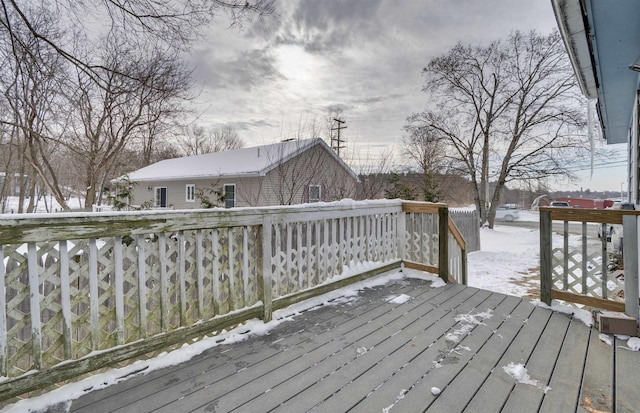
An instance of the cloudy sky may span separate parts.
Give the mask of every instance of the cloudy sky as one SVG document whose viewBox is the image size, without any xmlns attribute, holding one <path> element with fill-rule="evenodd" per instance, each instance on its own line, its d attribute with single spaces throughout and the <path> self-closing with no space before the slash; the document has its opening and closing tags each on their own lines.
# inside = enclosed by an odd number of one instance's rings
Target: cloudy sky
<svg viewBox="0 0 640 413">
<path fill-rule="evenodd" d="M 481 43 L 506 37 L 513 30 L 537 30 L 546 34 L 556 26 L 549 0 L 276 0 L 277 16 L 241 28 L 227 28 L 226 20 L 220 18 L 203 41 L 197 44 L 189 58 L 200 92 L 197 101 L 200 125 L 234 126 L 248 147 L 299 136 L 314 121 L 323 129 L 330 110 L 341 109 L 347 128 L 344 132 L 351 163 L 365 162 L 379 153 L 393 151 L 396 163 L 401 165 L 400 146 L 405 118 L 423 108 L 426 96 L 420 91 L 423 81 L 421 70 L 430 59 L 446 52 L 457 42 Z M 607 185 L 596 180 L 590 181 L 586 172 L 586 178 L 568 188 L 604 189 Z M 620 172 L 613 189 L 620 189 L 620 180 L 624 180 L 624 168 L 606 167 Z"/>
</svg>

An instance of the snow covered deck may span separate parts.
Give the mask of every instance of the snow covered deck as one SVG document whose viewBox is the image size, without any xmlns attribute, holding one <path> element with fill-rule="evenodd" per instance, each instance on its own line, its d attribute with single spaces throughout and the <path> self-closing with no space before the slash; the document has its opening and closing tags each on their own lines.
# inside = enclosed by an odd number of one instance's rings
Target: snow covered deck
<svg viewBox="0 0 640 413">
<path fill-rule="evenodd" d="M 403 278 L 386 285 L 363 289 L 356 297 L 348 294 L 284 321 L 265 334 L 248 335 L 246 340 L 217 346 L 182 364 L 139 375 L 99 391 L 90 391 L 70 405 L 71 412 L 189 412 L 194 411 L 301 412 L 313 409 L 320 412 L 409 412 L 584 411 L 633 411 L 640 403 L 636 384 L 640 378 L 640 353 L 624 349 L 625 341 L 610 336 L 611 343 L 604 343 L 595 329 L 570 316 L 537 306 L 519 298 L 455 284 L 432 288 L 429 281 L 416 278 Z"/>
</svg>

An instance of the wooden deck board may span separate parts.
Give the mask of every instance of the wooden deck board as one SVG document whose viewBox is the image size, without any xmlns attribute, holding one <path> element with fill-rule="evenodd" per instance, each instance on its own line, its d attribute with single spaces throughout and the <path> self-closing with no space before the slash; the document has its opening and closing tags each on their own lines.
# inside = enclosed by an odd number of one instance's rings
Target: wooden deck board
<svg viewBox="0 0 640 413">
<path fill-rule="evenodd" d="M 549 383 L 550 390 L 544 396 L 540 411 L 545 412 L 574 411 L 578 400 L 581 383 L 581 378 L 583 373 L 585 362 L 586 350 L 588 346 L 591 329 L 578 320 L 572 319 L 569 325 L 566 336 L 559 354 L 558 361 L 553 371 L 553 375 Z"/>
<path fill-rule="evenodd" d="M 515 386 L 515 380 L 502 369 L 510 363 L 522 363 L 528 359 L 533 350 L 533 346 L 538 337 L 542 334 L 547 323 L 551 315 L 551 311 L 536 307 L 528 318 L 522 323 L 521 328 L 496 365 L 490 372 L 489 376 L 476 392 L 476 393 L 464 411 L 473 412 L 487 412 L 500 411 L 506 402 L 512 390 Z"/>
<path fill-rule="evenodd" d="M 297 323 L 281 323 L 277 337 L 263 336 L 254 337 L 238 346 L 223 346 L 212 348 L 198 357 L 174 367 L 156 371 L 144 376 L 135 377 L 119 385 L 91 393 L 74 403 L 74 411 L 89 411 L 94 403 L 107 404 L 112 397 L 118 405 L 125 406 L 129 403 L 143 405 L 147 398 L 153 398 L 148 407 L 149 410 L 157 403 L 162 403 L 163 398 L 157 399 L 156 394 L 174 386 L 181 385 L 187 388 L 200 381 L 203 375 L 214 370 L 220 381 L 236 373 L 239 368 L 245 368 L 278 354 L 282 348 L 292 347 L 308 339 L 305 335 L 298 334 L 303 330 L 308 333 L 319 333 L 325 330 L 327 325 L 339 324 L 346 317 L 343 311 L 306 311 L 296 316 Z M 346 303 L 349 307 L 349 318 L 358 316 L 371 310 L 371 306 L 364 301 Z M 369 293 L 373 298 L 388 296 L 390 291 L 383 288 L 373 288 Z M 414 290 L 416 286 L 398 284 L 394 286 L 399 293 L 403 293 Z M 338 309 L 345 306 L 341 304 L 331 309 Z"/>
<path fill-rule="evenodd" d="M 492 311 L 496 316 L 484 320 L 481 325 L 476 326 L 469 334 L 465 334 L 459 343 L 446 341 L 441 351 L 441 356 L 437 361 L 440 367 L 430 369 L 407 393 L 404 397 L 398 401 L 393 410 L 398 412 L 427 410 L 436 412 L 441 411 L 452 411 L 446 406 L 448 397 L 442 397 L 448 391 L 447 387 L 462 371 L 476 353 L 494 333 L 504 320 L 503 314 L 510 314 L 517 305 L 520 299 L 499 294 L 492 294 L 486 301 L 474 309 L 474 313 Z M 435 387 L 443 392 L 436 397 L 430 390 Z M 459 323 L 452 327 L 453 332 L 459 331 L 461 327 Z"/>
<path fill-rule="evenodd" d="M 282 394 L 282 398 L 275 402 L 267 400 L 272 397 L 258 397 L 245 406 L 248 410 L 262 408 L 276 408 L 283 400 L 289 406 L 294 406 L 297 399 L 301 399 L 312 406 L 335 392 L 351 380 L 351 375 L 358 375 L 371 368 L 379 358 L 385 358 L 401 345 L 398 340 L 406 341 L 406 337 L 418 334 L 423 328 L 425 314 L 424 303 L 415 299 L 398 308 L 403 313 L 387 328 L 381 328 L 363 341 L 353 342 L 353 346 L 346 346 L 340 351 L 332 355 L 324 362 L 316 366 L 310 366 L 298 376 L 293 377 L 271 390 L 277 394 Z M 311 389 L 317 382 L 327 380 L 329 385 L 322 386 L 322 393 Z M 463 301 L 466 295 L 460 293 L 446 302 Z M 425 313 L 431 315 L 442 310 L 440 305 Z M 348 337 L 344 337 L 347 344 L 351 342 Z M 395 334 L 401 330 L 403 334 Z"/>
<path fill-rule="evenodd" d="M 305 411 L 319 405 L 320 411 L 333 411 L 335 403 L 347 410 L 363 398 L 361 388 L 371 388 L 368 383 L 365 387 L 357 385 L 355 392 L 344 388 L 363 375 L 377 363 L 407 345 L 410 340 L 416 352 L 429 345 L 436 339 L 443 335 L 450 324 L 447 318 L 452 318 L 456 311 L 463 307 L 472 307 L 475 301 L 487 299 L 485 295 L 467 289 L 462 293 L 456 295 L 431 311 L 422 319 L 401 330 L 397 328 L 389 330 L 383 334 L 388 340 L 359 357 L 353 358 L 352 363 L 324 378 L 325 383 L 319 389 L 313 388 L 297 395 L 279 410 L 286 411 L 292 409 L 296 411 Z M 441 320 L 440 327 L 430 328 L 428 320 Z M 405 352 L 401 356 L 411 359 L 414 352 Z M 394 360 L 398 363 L 405 364 L 408 360 Z M 420 338 L 425 339 L 421 343 Z M 386 374 L 392 373 L 388 370 Z"/>
<path fill-rule="evenodd" d="M 357 349 L 361 347 L 371 347 L 376 344 L 385 336 L 397 331 L 397 323 L 404 319 L 402 311 L 393 311 L 396 308 L 405 306 L 385 302 L 370 300 L 370 304 L 376 308 L 371 313 L 378 314 L 374 322 L 364 322 L 354 319 L 335 330 L 327 331 L 289 353 L 289 357 L 274 357 L 271 363 L 260 368 L 249 371 L 250 376 L 239 377 L 247 385 L 240 387 L 231 386 L 232 390 L 214 398 L 207 394 L 201 394 L 208 403 L 216 407 L 216 411 L 228 411 L 234 406 L 241 406 L 250 401 L 267 393 L 266 399 L 277 400 L 279 392 L 270 394 L 279 386 L 286 391 L 285 400 L 292 396 L 290 387 L 285 384 L 288 378 L 302 374 L 309 369 L 313 369 L 311 378 L 315 382 L 321 379 L 323 369 L 331 368 L 334 364 L 338 365 L 357 355 Z M 429 298 L 436 300 L 442 292 L 432 291 L 428 294 L 423 294 L 423 301 L 418 297 L 412 301 L 415 306 L 421 303 L 423 310 L 432 306 Z M 186 403 L 193 403 L 194 399 L 175 404 L 179 411 L 185 411 L 180 407 Z M 464 289 L 456 289 L 464 294 Z"/>
<path fill-rule="evenodd" d="M 528 302 L 520 300 L 510 314 L 504 318 L 502 323 L 481 348 L 477 351 L 464 369 L 464 374 L 459 374 L 442 390 L 452 394 L 456 394 L 456 398 L 446 397 L 438 397 L 431 407 L 431 411 L 462 411 L 474 395 L 475 390 L 481 386 L 495 367 L 501 368 L 497 364 L 508 347 L 522 327 L 524 320 L 528 319 L 535 308 Z"/>
<path fill-rule="evenodd" d="M 524 365 L 532 382 L 517 382 L 504 408 L 505 412 L 537 412 L 544 396 L 546 391 L 550 391 L 548 384 L 557 361 L 570 321 L 567 315 L 559 313 L 554 313 L 547 324 L 543 333 L 537 341 L 531 356 Z"/>
<path fill-rule="evenodd" d="M 389 290 L 382 294 L 373 294 L 377 298 L 357 299 L 361 304 L 358 311 L 353 314 L 344 311 L 339 307 L 328 307 L 319 309 L 309 314 L 318 313 L 330 313 L 334 315 L 328 321 L 317 325 L 310 323 L 306 325 L 298 320 L 291 324 L 299 327 L 288 327 L 303 332 L 291 336 L 272 345 L 259 337 L 255 339 L 262 348 L 258 353 L 245 355 L 240 353 L 231 366 L 227 365 L 226 374 L 222 375 L 214 368 L 202 372 L 194 378 L 187 381 L 174 384 L 170 393 L 161 392 L 150 397 L 137 400 L 131 407 L 143 409 L 155 408 L 172 409 L 176 411 L 188 411 L 213 402 L 229 393 L 240 393 L 245 397 L 251 394 L 251 388 L 261 393 L 270 387 L 262 387 L 257 390 L 254 382 L 259 379 L 270 384 L 278 379 L 278 373 L 284 370 L 278 368 L 306 355 L 312 347 L 327 351 L 332 348 L 337 348 L 343 335 L 360 326 L 370 330 L 378 327 L 376 323 L 366 323 L 366 320 L 382 320 L 386 317 L 393 317 L 386 308 L 371 305 L 377 300 L 381 300 L 389 295 Z M 425 297 L 434 299 L 443 292 L 436 290 L 419 290 Z M 413 288 L 409 286 L 405 289 L 400 289 L 398 293 L 410 292 Z M 322 351 L 316 351 L 315 354 L 322 355 Z M 266 353 L 270 357 L 261 357 Z M 367 316 L 360 319 L 360 315 Z"/>
<path fill-rule="evenodd" d="M 360 296 L 301 313 L 275 327 L 269 335 L 249 336 L 244 341 L 211 348 L 188 362 L 135 377 L 103 390 L 91 392 L 71 404 L 71 412 L 199 412 L 256 411 L 379 412 L 383 410 L 402 412 L 585 411 L 578 403 L 589 409 L 609 410 L 615 400 L 617 412 L 632 411 L 640 404 L 636 390 L 640 368 L 640 353 L 618 348 L 625 343 L 618 340 L 615 347 L 602 342 L 597 331 L 568 316 L 539 307 L 518 298 L 458 285 L 430 288 L 429 283 L 416 279 L 404 279 L 388 285 L 365 289 Z M 518 382 L 502 369 L 511 362 L 524 364 L 530 376 L 551 389 L 545 394 L 541 388 Z M 491 310 L 492 317 L 464 332 L 458 315 L 475 315 Z M 412 300 L 396 305 L 388 299 L 401 294 L 409 295 Z M 442 390 L 437 396 L 431 393 L 432 386 Z M 451 334 L 458 334 L 458 342 L 451 340 Z"/>
<path fill-rule="evenodd" d="M 598 332 L 594 331 L 590 336 L 582 388 L 579 401 L 579 407 L 590 412 L 608 412 L 613 411 L 613 346 L 607 344 L 600 340 Z"/>
<path fill-rule="evenodd" d="M 637 412 L 640 407 L 640 393 L 637 388 L 640 383 L 640 360 L 638 360 L 637 353 L 627 349 L 627 344 L 624 340 L 616 339 L 614 344 L 616 377 L 617 377 L 615 384 L 616 390 L 616 413 L 626 413 Z"/>
</svg>

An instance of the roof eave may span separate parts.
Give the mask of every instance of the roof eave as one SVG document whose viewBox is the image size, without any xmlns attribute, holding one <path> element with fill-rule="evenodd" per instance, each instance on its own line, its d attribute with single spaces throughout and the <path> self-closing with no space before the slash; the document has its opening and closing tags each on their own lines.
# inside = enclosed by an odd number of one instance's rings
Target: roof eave
<svg viewBox="0 0 640 413">
<path fill-rule="evenodd" d="M 587 98 L 594 99 L 598 97 L 597 83 L 597 75 L 593 60 L 593 55 L 589 37 L 589 30 L 585 22 L 583 9 L 580 0 L 551 0 L 559 30 L 566 48 L 580 88 L 582 92 Z"/>
</svg>

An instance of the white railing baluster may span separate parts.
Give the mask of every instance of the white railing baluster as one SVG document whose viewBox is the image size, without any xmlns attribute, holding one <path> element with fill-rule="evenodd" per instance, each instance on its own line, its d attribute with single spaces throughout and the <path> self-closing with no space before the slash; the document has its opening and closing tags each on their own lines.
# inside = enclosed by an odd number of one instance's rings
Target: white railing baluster
<svg viewBox="0 0 640 413">
<path fill-rule="evenodd" d="M 327 279 L 331 275 L 329 269 L 329 260 L 328 256 L 330 247 L 329 244 L 329 225 L 327 219 L 325 219 L 322 221 L 323 236 L 324 234 L 323 241 L 322 249 L 323 263 L 323 281 Z"/>
<path fill-rule="evenodd" d="M 187 307 L 186 288 L 185 272 L 186 262 L 185 240 L 183 231 L 179 231 L 177 236 L 178 252 L 178 279 L 180 303 L 179 305 L 180 311 L 180 325 L 184 327 L 187 323 L 186 314 Z"/>
<path fill-rule="evenodd" d="M 67 359 L 72 359 L 72 330 L 71 305 L 69 271 L 69 264 L 68 247 L 66 239 L 58 242 L 59 250 L 59 262 L 60 280 L 61 302 L 63 325 L 64 352 Z M 2 263 L 2 259 L 0 256 L 0 267 L 3 267 Z"/>
<path fill-rule="evenodd" d="M 166 244 L 166 236 L 164 232 L 158 234 L 159 261 L 160 281 L 160 291 L 161 325 L 161 329 L 163 332 L 168 330 L 169 326 L 169 314 L 168 285 L 167 269 Z"/>
<path fill-rule="evenodd" d="M 341 258 L 339 252 L 340 239 L 340 235 L 338 232 L 338 219 L 331 219 L 331 226 L 332 230 L 331 231 L 332 236 L 331 253 L 333 258 L 334 266 L 334 274 L 338 275 L 342 273 L 342 267 L 340 264 L 340 260 Z"/>
<path fill-rule="evenodd" d="M 322 281 L 322 274 L 323 268 L 322 270 L 321 249 L 322 251 L 321 244 L 320 235 L 321 226 L 319 225 L 320 221 L 316 220 L 314 221 L 315 231 L 315 240 L 316 250 L 315 254 L 316 268 L 316 285 L 320 285 Z"/>
<path fill-rule="evenodd" d="M 37 248 L 35 242 L 30 242 L 27 244 L 28 262 L 28 273 L 30 292 L 30 308 L 31 328 L 33 367 L 38 370 L 42 364 L 42 341 L 41 330 L 40 307 L 39 278 L 39 268 L 37 254 Z"/>
<path fill-rule="evenodd" d="M 274 223 L 275 233 L 275 275 L 275 298 L 281 297 L 282 281 L 282 264 L 281 253 L 282 249 L 281 236 L 281 232 L 282 228 L 280 223 Z"/>
<path fill-rule="evenodd" d="M 229 282 L 229 302 L 230 310 L 236 310 L 235 281 L 235 268 L 234 266 L 235 254 L 233 246 L 233 228 L 229 227 L 227 230 L 228 256 Z"/>
<path fill-rule="evenodd" d="M 297 260 L 298 286 L 300 290 L 304 288 L 304 273 L 302 269 L 303 267 L 303 258 L 302 227 L 302 223 L 297 221 L 296 226 L 296 238 Z"/>
<path fill-rule="evenodd" d="M 244 301 L 243 305 L 248 306 L 250 302 L 249 287 L 249 235 L 247 226 L 243 226 L 243 250 L 242 254 L 243 258 L 243 266 L 242 270 L 243 280 L 243 293 Z"/>
<path fill-rule="evenodd" d="M 261 296 L 264 308 L 263 315 L 263 321 L 267 322 L 271 321 L 272 315 L 272 281 L 271 277 L 272 267 L 272 219 L 270 215 L 264 214 L 262 221 L 262 269 L 261 273 L 262 282 L 260 288 L 263 290 Z"/>
<path fill-rule="evenodd" d="M 89 255 L 88 259 L 89 271 L 89 290 L 90 312 L 90 323 L 91 345 L 92 350 L 96 350 L 100 348 L 99 305 L 98 272 L 98 254 L 96 240 L 95 238 L 89 238 Z"/>
<path fill-rule="evenodd" d="M 196 262 L 195 264 L 197 268 L 197 295 L 198 317 L 201 320 L 204 316 L 204 292 L 205 294 L 204 285 L 204 257 L 203 234 L 201 229 L 196 230 Z"/>
<path fill-rule="evenodd" d="M 293 252 L 292 241 L 292 223 L 288 222 L 283 224 L 286 226 L 286 242 L 285 246 L 286 256 L 286 278 L 285 276 L 286 284 L 286 293 L 289 293 L 295 291 L 293 287 L 295 284 L 293 277 L 292 264 L 292 256 Z"/>
<path fill-rule="evenodd" d="M 351 234 L 351 228 L 355 219 L 352 217 L 348 217 L 344 219 L 345 232 L 344 247 L 345 252 L 343 259 L 343 263 L 346 268 L 351 261 L 351 255 L 353 252 L 353 238 L 354 238 Z"/>
<path fill-rule="evenodd" d="M 217 229 L 212 229 L 212 252 L 213 260 L 212 264 L 213 288 L 213 302 L 215 314 L 218 314 L 221 302 L 220 285 L 219 255 L 219 238 Z"/>
<path fill-rule="evenodd" d="M 124 344 L 125 339 L 124 336 L 124 303 L 123 280 L 123 262 L 122 241 L 122 237 L 116 236 L 114 239 L 114 252 L 115 294 L 116 326 L 116 331 L 117 343 L 120 345 Z"/>
<path fill-rule="evenodd" d="M 137 235 L 138 259 L 138 269 L 137 273 L 138 287 L 138 300 L 139 298 L 138 308 L 140 324 L 139 329 L 139 338 L 146 338 L 148 334 L 147 323 L 147 298 L 146 275 L 146 244 L 144 235 Z"/>
<path fill-rule="evenodd" d="M 306 234 L 307 256 L 307 289 L 313 285 L 312 282 L 312 250 L 311 233 L 312 235 L 311 226 L 311 222 L 306 220 Z"/>
</svg>

